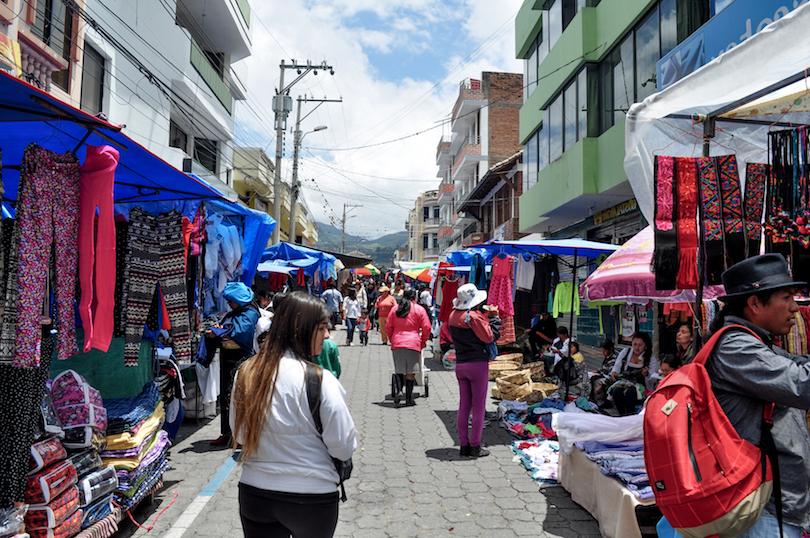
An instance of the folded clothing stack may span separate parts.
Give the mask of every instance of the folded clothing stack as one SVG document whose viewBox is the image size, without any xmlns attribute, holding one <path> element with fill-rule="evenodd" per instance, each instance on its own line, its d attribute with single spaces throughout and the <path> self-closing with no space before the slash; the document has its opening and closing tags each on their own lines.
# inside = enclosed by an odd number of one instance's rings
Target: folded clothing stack
<svg viewBox="0 0 810 538">
<path fill-rule="evenodd" d="M 58 438 L 48 438 L 31 445 L 30 473 L 27 478 L 25 492 L 25 502 L 30 505 L 25 517 L 26 532 L 33 538 L 67 538 L 79 532 L 82 518 L 82 512 L 79 506 L 80 498 L 77 482 L 77 471 L 71 460 L 66 459 L 67 453 Z"/>
<path fill-rule="evenodd" d="M 110 427 L 114 431 L 108 431 L 105 448 L 101 455 L 103 463 L 114 472 L 116 486 L 113 493 L 115 502 L 122 510 L 126 510 L 138 504 L 162 480 L 162 476 L 168 467 L 168 450 L 170 445 L 168 434 L 162 429 L 165 419 L 164 403 L 159 399 L 159 393 L 155 383 L 149 383 L 138 397 L 122 400 L 110 400 L 106 401 Z"/>
<path fill-rule="evenodd" d="M 532 478 L 541 485 L 557 485 L 560 446 L 558 442 L 544 439 L 532 439 L 513 441 L 511 448 L 517 459 L 529 473 Z"/>
<path fill-rule="evenodd" d="M 595 441 L 586 441 L 574 443 L 577 447 L 584 451 L 587 457 L 599 465 L 602 473 L 617 479 L 640 500 L 652 500 L 654 496 L 646 471 L 644 459 L 644 446 L 642 440 L 621 442 L 605 443 Z"/>
<path fill-rule="evenodd" d="M 561 400 L 547 398 L 539 402 L 531 405 L 521 402 L 504 400 L 499 403 L 498 414 L 502 426 L 513 435 L 521 439 L 532 439 L 537 438 L 556 439 L 556 434 L 551 425 L 551 417 L 553 413 L 558 413 L 564 405 Z"/>
<path fill-rule="evenodd" d="M 107 426 L 107 413 L 99 391 L 89 385 L 85 379 L 73 370 L 68 370 L 58 375 L 51 383 L 50 396 L 58 418 L 65 433 L 64 441 L 65 447 L 79 449 L 91 447 L 97 439 L 105 433 Z"/>
</svg>

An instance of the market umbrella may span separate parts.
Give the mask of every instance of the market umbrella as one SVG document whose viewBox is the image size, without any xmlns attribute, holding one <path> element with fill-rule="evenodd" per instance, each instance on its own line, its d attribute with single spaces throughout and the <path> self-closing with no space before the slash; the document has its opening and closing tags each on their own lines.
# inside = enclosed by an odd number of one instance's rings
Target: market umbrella
<svg viewBox="0 0 810 538">
<path fill-rule="evenodd" d="M 408 277 L 421 282 L 430 283 L 432 279 L 431 270 L 438 265 L 436 262 L 419 263 L 405 265 L 403 261 L 401 264 L 403 274 Z"/>
<path fill-rule="evenodd" d="M 351 269 L 353 273 L 359 276 L 376 276 L 380 274 L 379 269 L 372 264 L 368 264 L 363 267 L 354 269 Z"/>
<path fill-rule="evenodd" d="M 611 255 L 583 282 L 580 288 L 580 297 L 586 301 L 625 301 L 631 303 L 645 303 L 651 300 L 660 303 L 682 303 L 695 301 L 695 290 L 657 290 L 655 284 L 655 276 L 652 270 L 654 235 L 652 226 L 648 226 L 632 238 Z M 722 286 L 712 286 L 705 289 L 703 296 L 709 299 L 722 295 L 724 291 Z"/>
</svg>

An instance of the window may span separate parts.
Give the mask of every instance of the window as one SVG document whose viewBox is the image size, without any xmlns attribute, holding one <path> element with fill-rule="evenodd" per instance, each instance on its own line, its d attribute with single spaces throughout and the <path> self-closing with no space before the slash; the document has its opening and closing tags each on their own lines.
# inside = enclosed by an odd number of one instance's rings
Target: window
<svg viewBox="0 0 810 538">
<path fill-rule="evenodd" d="M 526 93 L 527 97 L 531 95 L 537 85 L 538 68 L 537 59 L 537 55 L 538 51 L 535 43 L 532 47 L 531 55 L 526 62 Z"/>
<path fill-rule="evenodd" d="M 200 164 L 210 171 L 217 175 L 218 172 L 218 156 L 219 152 L 218 147 L 219 143 L 218 141 L 195 137 L 194 142 L 194 159 Z"/>
<path fill-rule="evenodd" d="M 430 218 L 430 209 L 428 206 L 424 206 L 423 209 L 423 221 L 428 221 Z"/>
<path fill-rule="evenodd" d="M 170 120 L 169 139 L 169 146 L 180 149 L 188 154 L 188 134 L 176 123 L 172 120 Z"/>
<path fill-rule="evenodd" d="M 538 147 L 539 131 L 542 130 L 542 124 L 540 129 L 529 138 L 525 147 L 525 171 L 523 181 L 523 192 L 526 192 L 536 184 L 538 172 Z"/>
<path fill-rule="evenodd" d="M 656 91 L 656 63 L 661 56 L 659 45 L 659 11 L 657 5 L 646 18 L 640 23 L 635 32 L 636 62 L 636 101 L 641 101 Z"/>
<path fill-rule="evenodd" d="M 439 219 L 440 217 L 440 207 L 438 206 L 434 206 L 433 209 L 433 218 L 435 219 Z"/>
<path fill-rule="evenodd" d="M 576 79 L 577 89 L 577 107 L 576 111 L 578 139 L 584 138 L 588 136 L 588 94 L 589 90 L 588 83 L 588 70 L 587 68 L 580 71 Z"/>
<path fill-rule="evenodd" d="M 621 121 L 625 116 L 631 104 L 635 102 L 634 97 L 634 90 L 635 84 L 633 55 L 633 35 L 629 34 L 625 39 L 617 50 L 613 53 L 613 83 L 614 87 L 613 92 L 614 99 L 613 103 L 614 123 Z"/>
<path fill-rule="evenodd" d="M 438 234 L 436 233 L 432 233 L 431 236 L 432 244 L 432 248 L 434 248 L 434 249 L 438 247 Z"/>
<path fill-rule="evenodd" d="M 428 234 L 423 234 L 422 237 L 422 245 L 424 250 L 430 248 L 429 243 L 430 239 L 430 235 Z"/>
<path fill-rule="evenodd" d="M 661 55 L 663 56 L 670 52 L 678 43 L 677 8 L 677 0 L 661 0 L 659 8 L 660 12 L 660 27 L 661 49 Z"/>
<path fill-rule="evenodd" d="M 560 37 L 563 29 L 562 0 L 556 0 L 544 15 L 547 15 L 549 19 L 549 50 L 555 46 L 556 42 Z"/>
<path fill-rule="evenodd" d="M 73 23 L 73 18 L 62 0 L 43 0 L 41 4 L 37 3 L 36 17 L 31 29 L 32 33 L 69 63 L 68 68 L 60 71 L 53 72 L 52 77 L 53 83 L 65 91 L 69 91 L 70 67 L 70 55 L 72 47 Z"/>
<path fill-rule="evenodd" d="M 577 95 L 576 78 L 565 88 L 563 95 L 563 112 L 564 140 L 563 151 L 571 148 L 577 142 Z"/>
<path fill-rule="evenodd" d="M 105 58 L 93 47 L 85 40 L 82 68 L 81 92 L 80 103 L 81 108 L 91 114 L 97 114 L 103 111 L 103 105 L 105 74 Z"/>
<path fill-rule="evenodd" d="M 563 97 L 561 93 L 551 104 L 547 110 L 549 131 L 549 162 L 552 162 L 560 158 L 563 152 Z"/>
</svg>

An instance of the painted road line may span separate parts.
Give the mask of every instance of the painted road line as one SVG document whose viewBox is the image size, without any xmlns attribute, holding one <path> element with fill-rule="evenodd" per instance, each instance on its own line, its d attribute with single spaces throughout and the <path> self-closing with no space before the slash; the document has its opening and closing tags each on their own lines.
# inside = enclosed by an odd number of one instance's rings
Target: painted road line
<svg viewBox="0 0 810 538">
<path fill-rule="evenodd" d="M 167 532 L 163 536 L 163 538 L 181 538 L 184 534 L 191 526 L 206 505 L 234 470 L 236 466 L 240 453 L 237 451 L 223 462 L 211 479 L 178 518 Z"/>
</svg>

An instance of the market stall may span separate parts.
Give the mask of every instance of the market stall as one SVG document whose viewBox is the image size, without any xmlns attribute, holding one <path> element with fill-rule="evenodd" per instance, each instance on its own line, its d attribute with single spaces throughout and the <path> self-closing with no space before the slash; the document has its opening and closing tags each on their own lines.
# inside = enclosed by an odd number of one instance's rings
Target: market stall
<svg viewBox="0 0 810 538">
<path fill-rule="evenodd" d="M 269 219 L 225 201 L 218 191 L 198 178 L 180 172 L 122 133 L 122 128 L 82 112 L 13 77 L 0 72 L 0 149 L 2 153 L 2 260 L 0 278 L 0 526 L 14 513 L 32 536 L 71 536 L 81 531 L 98 536 L 110 536 L 125 513 L 160 488 L 167 465 L 170 441 L 183 417 L 183 370 L 192 363 L 204 316 L 216 313 L 216 290 L 222 281 L 251 278 L 259 258 L 255 248 L 275 224 Z M 17 510 L 23 501 L 30 506 L 25 517 Z M 222 253 L 230 256 L 226 267 L 219 266 Z"/>
</svg>

